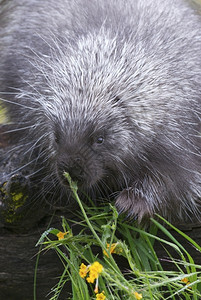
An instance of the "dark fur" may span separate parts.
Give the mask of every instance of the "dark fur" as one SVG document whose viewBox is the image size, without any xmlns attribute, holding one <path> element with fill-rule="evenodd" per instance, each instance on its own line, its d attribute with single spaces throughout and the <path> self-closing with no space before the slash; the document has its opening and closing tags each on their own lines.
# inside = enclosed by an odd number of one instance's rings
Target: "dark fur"
<svg viewBox="0 0 201 300">
<path fill-rule="evenodd" d="M 55 1 L 51 0 L 14 0 L 0 2 L 0 85 L 2 102 L 6 108 L 9 119 L 18 135 L 16 141 L 16 149 L 21 149 L 23 158 L 21 165 L 31 164 L 33 169 L 32 180 L 39 175 L 44 181 L 39 185 L 44 195 L 53 189 L 55 198 L 58 191 L 61 197 L 65 197 L 66 185 L 62 172 L 67 171 L 78 184 L 80 191 L 87 193 L 94 199 L 104 195 L 115 199 L 118 210 L 132 216 L 138 215 L 139 221 L 144 217 L 159 213 L 166 217 L 200 216 L 201 180 L 201 138 L 200 134 L 201 102 L 201 25 L 200 18 L 185 1 L 175 0 L 128 0 L 80 0 L 76 1 L 66 0 Z"/>
</svg>

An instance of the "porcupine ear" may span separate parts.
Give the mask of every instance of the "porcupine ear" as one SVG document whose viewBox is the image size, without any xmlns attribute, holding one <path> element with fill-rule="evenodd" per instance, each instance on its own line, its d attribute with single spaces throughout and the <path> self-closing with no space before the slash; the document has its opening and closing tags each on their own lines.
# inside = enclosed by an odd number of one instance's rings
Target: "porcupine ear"
<svg viewBox="0 0 201 300">
<path fill-rule="evenodd" d="M 144 194 L 143 195 L 143 191 L 138 188 L 134 188 L 130 187 L 131 188 L 127 188 L 120 192 L 119 196 L 116 200 L 115 205 L 119 213 L 126 213 L 129 219 L 133 219 L 133 220 L 137 219 L 139 223 L 144 219 L 145 219 L 149 218 L 153 216 L 154 212 L 148 200 Z"/>
</svg>

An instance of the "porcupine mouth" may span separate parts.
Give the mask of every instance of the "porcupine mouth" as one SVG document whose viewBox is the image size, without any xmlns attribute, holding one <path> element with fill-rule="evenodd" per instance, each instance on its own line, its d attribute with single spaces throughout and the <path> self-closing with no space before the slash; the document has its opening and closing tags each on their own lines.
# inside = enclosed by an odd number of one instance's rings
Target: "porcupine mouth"
<svg viewBox="0 0 201 300">
<path fill-rule="evenodd" d="M 59 179 L 59 180 L 63 186 L 64 186 L 69 188 L 70 186 L 68 180 L 65 176 L 65 173 L 68 173 L 65 171 L 63 171 L 63 173 L 58 175 Z M 78 188 L 83 188 L 81 187 L 85 186 L 85 184 L 84 180 L 81 176 L 79 177 L 73 178 L 75 177 L 73 177 L 69 174 L 73 182 L 75 182 L 77 184 Z"/>
<path fill-rule="evenodd" d="M 59 180 L 62 185 L 63 186 L 69 189 L 70 189 L 70 186 L 68 180 L 65 176 L 65 173 L 69 173 L 70 176 L 73 182 L 74 181 L 77 185 L 78 189 L 82 190 L 86 190 L 86 187 L 90 184 L 87 184 L 87 180 L 86 179 L 83 175 L 78 175 L 74 176 L 69 172 L 68 171 L 63 169 L 63 170 L 57 168 L 57 176 Z M 91 183 L 90 186 L 92 186 Z"/>
</svg>

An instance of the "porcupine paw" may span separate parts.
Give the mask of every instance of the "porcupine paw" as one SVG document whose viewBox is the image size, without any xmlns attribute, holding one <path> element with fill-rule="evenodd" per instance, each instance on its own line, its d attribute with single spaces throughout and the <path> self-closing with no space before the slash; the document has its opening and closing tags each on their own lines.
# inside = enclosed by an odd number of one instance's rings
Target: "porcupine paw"
<svg viewBox="0 0 201 300">
<path fill-rule="evenodd" d="M 153 213 L 147 202 L 145 196 L 138 190 L 133 189 L 135 188 L 130 187 L 125 189 L 121 192 L 116 200 L 115 204 L 119 213 L 126 213 L 128 217 L 134 220 L 137 219 L 139 223 L 142 219 L 147 218 L 148 218 L 153 215 Z"/>
</svg>

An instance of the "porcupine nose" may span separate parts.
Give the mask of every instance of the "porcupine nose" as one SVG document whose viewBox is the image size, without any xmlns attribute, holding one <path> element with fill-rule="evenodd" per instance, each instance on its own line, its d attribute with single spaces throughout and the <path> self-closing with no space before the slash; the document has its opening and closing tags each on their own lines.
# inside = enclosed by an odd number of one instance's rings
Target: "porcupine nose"
<svg viewBox="0 0 201 300">
<path fill-rule="evenodd" d="M 80 157 L 78 157 L 74 159 L 68 167 L 67 171 L 71 177 L 71 179 L 79 184 L 80 183 L 82 183 L 83 179 L 83 175 L 84 173 L 82 165 L 82 161 Z"/>
<path fill-rule="evenodd" d="M 82 159 L 79 157 L 74 158 L 76 159 L 72 159 L 71 157 L 70 161 L 65 160 L 63 157 L 62 161 L 61 159 L 58 164 L 59 174 L 62 180 L 66 185 L 67 183 L 66 179 L 65 181 L 63 176 L 64 172 L 70 173 L 69 174 L 70 176 L 73 181 L 77 182 L 77 184 L 81 184 L 83 182 L 83 178 L 84 172 L 82 164 Z"/>
</svg>

